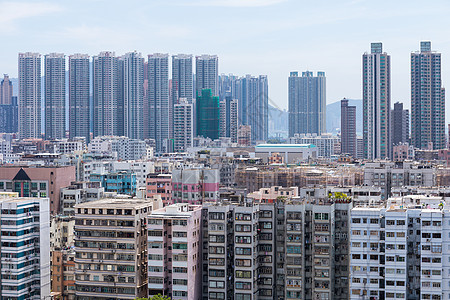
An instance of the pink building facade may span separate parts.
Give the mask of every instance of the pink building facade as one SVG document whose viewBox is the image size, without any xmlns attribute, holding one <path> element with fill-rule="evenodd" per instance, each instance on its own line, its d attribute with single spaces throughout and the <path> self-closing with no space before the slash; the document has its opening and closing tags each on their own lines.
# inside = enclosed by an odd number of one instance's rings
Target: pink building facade
<svg viewBox="0 0 450 300">
<path fill-rule="evenodd" d="M 156 195 L 160 195 L 165 207 L 166 206 L 172 204 L 172 178 L 171 174 L 148 174 L 146 180 L 146 189 L 147 197 L 152 197 Z"/>
<path fill-rule="evenodd" d="M 216 202 L 219 198 L 219 190 L 220 174 L 218 169 L 185 169 L 183 170 L 174 170 L 172 174 L 172 197 L 173 203 L 180 203 L 201 204 L 204 202 Z"/>
<path fill-rule="evenodd" d="M 201 271 L 201 248 L 202 243 L 201 228 L 201 219 L 202 207 L 199 205 L 191 205 L 184 203 L 178 203 L 153 211 L 148 219 L 148 290 L 149 296 L 160 294 L 170 297 L 172 299 L 180 299 L 184 300 L 193 299 L 200 299 L 202 294 Z"/>
<path fill-rule="evenodd" d="M 60 189 L 69 186 L 75 179 L 75 166 L 48 167 L 4 166 L 0 166 L 0 191 L 5 192 L 18 192 L 20 197 L 31 197 L 50 198 L 50 211 L 51 215 L 59 214 L 61 211 Z"/>
</svg>

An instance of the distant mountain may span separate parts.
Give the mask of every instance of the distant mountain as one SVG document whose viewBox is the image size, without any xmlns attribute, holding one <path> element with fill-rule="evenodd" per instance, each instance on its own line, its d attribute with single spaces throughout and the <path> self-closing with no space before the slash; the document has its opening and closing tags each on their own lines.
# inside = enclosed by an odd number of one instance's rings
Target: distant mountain
<svg viewBox="0 0 450 300">
<path fill-rule="evenodd" d="M 336 134 L 340 131 L 341 113 L 340 101 L 339 101 L 326 105 L 326 127 L 328 133 Z M 362 135 L 362 100 L 358 99 L 349 99 L 349 106 L 356 106 L 356 129 L 357 135 Z"/>
</svg>

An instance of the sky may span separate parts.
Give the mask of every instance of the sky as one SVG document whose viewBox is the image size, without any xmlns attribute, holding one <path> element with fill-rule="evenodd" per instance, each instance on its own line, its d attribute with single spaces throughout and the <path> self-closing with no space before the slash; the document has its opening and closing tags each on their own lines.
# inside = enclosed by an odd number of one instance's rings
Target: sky
<svg viewBox="0 0 450 300">
<path fill-rule="evenodd" d="M 443 85 L 450 81 L 450 29 L 450 0 L 423 1 L 409 0 L 384 1 L 344 0 L 184 0 L 130 0 L 124 1 L 106 0 L 6 1 L 0 0 L 0 74 L 7 73 L 12 77 L 17 77 L 17 53 L 30 51 L 42 53 L 61 52 L 66 54 L 83 53 L 94 55 L 106 50 L 115 51 L 117 55 L 136 50 L 144 55 L 159 52 L 172 54 L 187 53 L 196 55 L 205 54 L 217 54 L 219 58 L 219 73 L 242 75 L 268 75 L 270 102 L 277 107 L 288 108 L 287 86 L 289 71 L 325 71 L 327 78 L 327 102 L 331 103 L 344 98 L 361 99 L 361 70 L 362 54 L 370 49 L 370 42 L 383 42 L 383 50 L 391 55 L 392 93 L 391 98 L 392 104 L 397 101 L 404 102 L 406 107 L 410 107 L 410 52 L 419 50 L 420 40 L 432 40 L 432 49 L 442 53 L 442 71 Z M 448 104 L 446 118 L 450 119 L 449 108 Z"/>
</svg>

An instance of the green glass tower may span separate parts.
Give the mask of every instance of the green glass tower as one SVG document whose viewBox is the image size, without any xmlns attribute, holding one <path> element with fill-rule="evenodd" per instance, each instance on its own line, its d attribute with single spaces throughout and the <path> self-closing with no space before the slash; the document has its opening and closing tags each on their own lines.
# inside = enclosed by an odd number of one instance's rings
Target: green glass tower
<svg viewBox="0 0 450 300">
<path fill-rule="evenodd" d="M 219 138 L 219 97 L 212 95 L 211 89 L 202 89 L 200 96 L 197 91 L 196 112 L 196 135 L 205 137 L 214 140 Z"/>
</svg>

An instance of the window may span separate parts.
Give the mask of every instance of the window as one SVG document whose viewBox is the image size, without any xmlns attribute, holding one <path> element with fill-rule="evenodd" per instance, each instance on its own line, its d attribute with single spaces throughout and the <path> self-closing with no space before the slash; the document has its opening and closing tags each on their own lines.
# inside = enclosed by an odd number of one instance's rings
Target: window
<svg viewBox="0 0 450 300">
<path fill-rule="evenodd" d="M 315 213 L 314 215 L 314 219 L 317 220 L 328 220 L 329 218 L 329 214 L 327 213 Z"/>
<path fill-rule="evenodd" d="M 236 282 L 235 284 L 235 288 L 241 290 L 250 290 L 251 288 L 251 283 L 247 282 Z"/>
<path fill-rule="evenodd" d="M 251 255 L 252 251 L 251 248 L 247 248 L 237 247 L 236 250 L 236 254 L 239 255 Z"/>
<path fill-rule="evenodd" d="M 187 244 L 185 243 L 173 243 L 172 246 L 173 244 L 173 249 L 179 249 L 186 250 L 187 248 Z"/>
<path fill-rule="evenodd" d="M 240 270 L 236 271 L 236 278 L 251 278 L 251 271 L 243 271 Z"/>
<path fill-rule="evenodd" d="M 209 265 L 221 266 L 225 266 L 224 265 L 225 260 L 222 258 L 209 258 Z"/>
<path fill-rule="evenodd" d="M 210 235 L 209 238 L 209 242 L 218 243 L 224 243 L 225 241 L 225 236 L 223 235 Z"/>
<path fill-rule="evenodd" d="M 238 232 L 250 232 L 251 230 L 251 225 L 244 225 L 239 224 L 235 225 L 235 231 Z"/>
<path fill-rule="evenodd" d="M 251 266 L 251 260 L 249 259 L 236 259 L 235 261 L 235 265 L 238 266 L 244 266 L 248 267 Z"/>
<path fill-rule="evenodd" d="M 219 247 L 221 246 L 216 247 L 214 246 L 210 246 L 209 249 L 209 253 L 212 254 L 221 254 L 225 253 L 224 247 Z"/>
<path fill-rule="evenodd" d="M 225 299 L 225 294 L 222 292 L 209 292 L 209 296 L 208 299 Z"/>
<path fill-rule="evenodd" d="M 210 212 L 209 215 L 209 219 L 212 220 L 224 220 L 224 213 L 220 212 Z"/>
<path fill-rule="evenodd" d="M 252 240 L 251 236 L 236 236 L 235 238 L 235 242 L 237 243 L 246 244 L 250 244 Z"/>
<path fill-rule="evenodd" d="M 213 269 L 209 269 L 209 276 L 212 277 L 225 277 L 225 271 L 223 270 Z"/>
<path fill-rule="evenodd" d="M 212 288 L 224 288 L 225 284 L 224 281 L 210 281 L 209 283 L 209 287 Z"/>
<path fill-rule="evenodd" d="M 237 213 L 235 215 L 235 220 L 238 220 L 251 221 L 251 214 Z"/>
<path fill-rule="evenodd" d="M 260 222 L 261 228 L 264 229 L 272 229 L 272 222 Z"/>
</svg>

